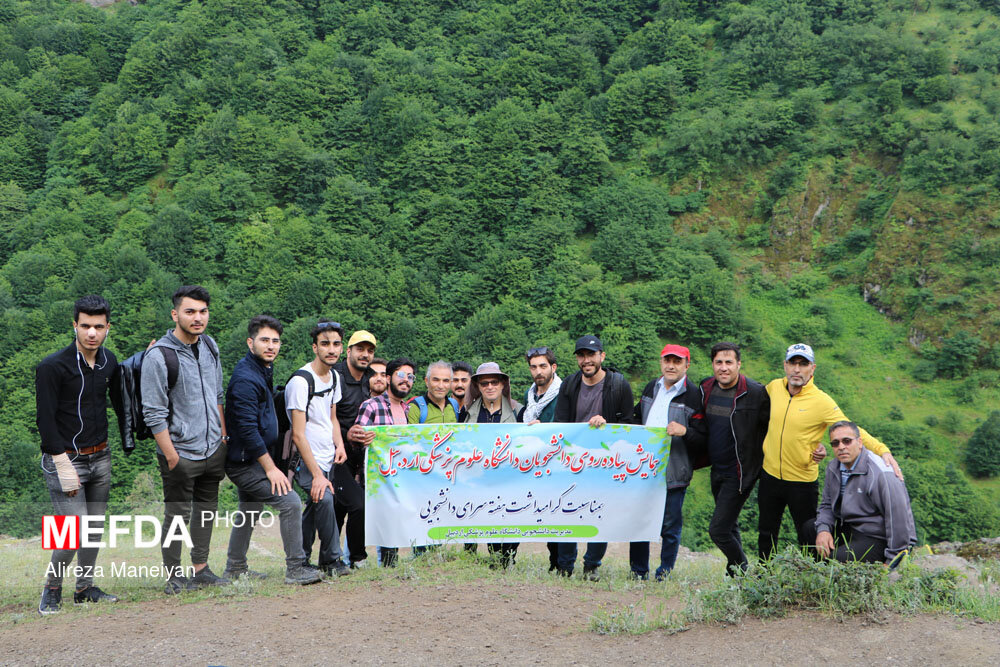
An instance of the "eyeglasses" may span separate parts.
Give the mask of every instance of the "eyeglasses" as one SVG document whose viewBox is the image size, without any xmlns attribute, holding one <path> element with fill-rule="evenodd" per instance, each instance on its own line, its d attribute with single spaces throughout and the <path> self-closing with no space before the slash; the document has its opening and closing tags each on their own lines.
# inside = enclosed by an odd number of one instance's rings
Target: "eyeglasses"
<svg viewBox="0 0 1000 667">
<path fill-rule="evenodd" d="M 830 441 L 831 447 L 836 448 L 841 445 L 849 445 L 858 438 L 848 437 L 840 439 L 833 439 Z"/>
<path fill-rule="evenodd" d="M 487 387 L 496 385 L 498 386 L 502 384 L 502 381 L 498 379 L 484 379 L 477 382 L 482 387 Z"/>
<path fill-rule="evenodd" d="M 413 383 L 417 377 L 413 374 L 404 372 L 406 371 L 395 371 L 394 376 L 399 379 L 403 379 L 408 381 L 411 383 Z"/>
<path fill-rule="evenodd" d="M 547 355 L 549 352 L 549 348 L 545 346 L 530 348 L 526 353 L 526 355 L 529 359 L 533 357 L 538 356 Z"/>
</svg>

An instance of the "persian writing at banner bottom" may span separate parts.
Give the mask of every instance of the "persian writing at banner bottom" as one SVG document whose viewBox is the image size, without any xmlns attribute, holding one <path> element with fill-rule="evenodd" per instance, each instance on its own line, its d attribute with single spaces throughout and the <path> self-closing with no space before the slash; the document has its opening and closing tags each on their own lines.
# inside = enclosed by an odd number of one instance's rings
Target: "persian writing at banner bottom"
<svg viewBox="0 0 1000 667">
<path fill-rule="evenodd" d="M 366 542 L 371 545 L 402 547 L 450 542 L 601 541 L 642 541 L 659 539 L 666 491 L 664 475 L 670 440 L 663 428 L 615 424 L 593 429 L 585 424 L 445 424 L 373 427 L 376 435 L 366 457 Z"/>
</svg>

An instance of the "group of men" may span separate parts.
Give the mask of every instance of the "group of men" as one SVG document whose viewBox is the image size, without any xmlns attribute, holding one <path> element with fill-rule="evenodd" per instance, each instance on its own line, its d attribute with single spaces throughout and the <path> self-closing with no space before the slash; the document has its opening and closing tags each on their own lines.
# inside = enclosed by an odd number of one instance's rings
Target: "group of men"
<svg viewBox="0 0 1000 667">
<path fill-rule="evenodd" d="M 368 427 L 392 424 L 581 422 L 597 429 L 611 422 L 663 427 L 671 438 L 657 580 L 673 570 L 681 541 L 683 500 L 695 468 L 709 466 L 715 506 L 708 533 L 727 559 L 727 572 L 735 576 L 748 566 L 738 527 L 738 517 L 759 477 L 759 558 L 766 561 L 777 544 L 782 516 L 787 505 L 801 545 L 814 545 L 820 556 L 895 563 L 915 541 L 915 529 L 902 474 L 886 446 L 846 418 L 834 401 L 814 385 L 815 356 L 808 344 L 791 345 L 784 358 L 785 376 L 763 386 L 741 374 L 740 350 L 734 343 L 717 343 L 711 350 L 713 375 L 697 384 L 686 377 L 692 359 L 687 347 L 669 344 L 659 352 L 660 376 L 646 384 L 637 403 L 625 375 L 606 366 L 603 342 L 593 334 L 577 339 L 575 349 L 576 372 L 562 380 L 553 352 L 546 346 L 527 349 L 525 359 L 533 381 L 519 402 L 512 395 L 509 376 L 496 363 L 432 362 L 425 369 L 426 393 L 411 398 L 419 366 L 405 356 L 388 361 L 375 357 L 377 340 L 369 331 L 354 331 L 344 352 L 345 331 L 339 323 L 321 318 L 310 331 L 313 359 L 290 377 L 276 406 L 273 364 L 281 349 L 283 325 L 270 315 L 257 315 L 248 323 L 247 350 L 224 386 L 218 347 L 207 334 L 210 296 L 202 286 L 183 286 L 173 296 L 171 315 L 175 326 L 144 352 L 138 376 L 103 346 L 111 325 L 110 305 L 100 296 L 83 297 L 74 304 L 74 343 L 44 359 L 36 368 L 37 418 L 44 474 L 56 514 L 104 516 L 111 479 L 106 398 L 121 412 L 121 386 L 136 382 L 141 388 L 141 414 L 155 441 L 168 525 L 176 516 L 190 526 L 191 567 L 181 567 L 179 543 L 164 544 L 165 593 L 229 584 L 237 576 L 261 577 L 246 561 L 255 522 L 233 524 L 224 573 L 218 577 L 207 565 L 220 481 L 227 475 L 237 488 L 240 512 L 255 518 L 266 504 L 278 511 L 288 584 L 308 584 L 348 573 L 368 557 L 364 532 L 364 452 L 375 436 Z M 77 550 L 54 550 L 38 612 L 52 614 L 61 608 L 62 575 Z M 117 601 L 94 584 L 92 574 L 98 550 L 80 548 L 74 603 Z M 548 543 L 550 571 L 572 576 L 577 558 L 576 542 Z M 284 420 L 298 461 L 286 475 L 271 456 L 281 432 Z M 629 549 L 630 572 L 641 580 L 649 576 L 649 542 L 632 542 Z M 583 556 L 583 577 L 595 581 L 608 544 L 592 541 Z M 827 428 L 836 457 L 827 468 L 822 501 L 818 506 L 818 464 L 827 454 L 820 439 Z M 513 565 L 517 543 L 488 544 L 495 565 Z M 394 566 L 397 549 L 378 547 L 380 564 Z M 320 542 L 315 566 L 310 557 L 317 535 Z M 346 556 L 341 548 L 341 528 L 346 536 Z M 304 507 L 293 481 L 306 495 Z"/>
</svg>

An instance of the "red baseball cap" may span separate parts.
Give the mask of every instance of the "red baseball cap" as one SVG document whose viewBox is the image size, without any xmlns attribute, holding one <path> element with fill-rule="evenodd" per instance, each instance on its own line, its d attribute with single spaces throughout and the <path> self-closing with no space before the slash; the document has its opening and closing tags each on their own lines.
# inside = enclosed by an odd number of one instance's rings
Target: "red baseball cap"
<svg viewBox="0 0 1000 667">
<path fill-rule="evenodd" d="M 690 353 L 688 348 L 683 346 L 672 344 L 668 344 L 663 349 L 661 353 L 661 357 L 671 355 L 686 359 L 690 362 Z"/>
</svg>

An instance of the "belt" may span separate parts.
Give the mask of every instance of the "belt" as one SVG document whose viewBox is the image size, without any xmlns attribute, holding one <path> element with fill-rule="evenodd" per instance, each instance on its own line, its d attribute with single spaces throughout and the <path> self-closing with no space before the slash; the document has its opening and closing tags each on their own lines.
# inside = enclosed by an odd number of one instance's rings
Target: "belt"
<svg viewBox="0 0 1000 667">
<path fill-rule="evenodd" d="M 76 450 L 68 450 L 67 453 L 73 454 L 74 452 L 80 455 L 90 455 L 101 451 L 107 448 L 107 442 L 106 440 L 98 444 L 90 447 L 83 447 Z"/>
</svg>

